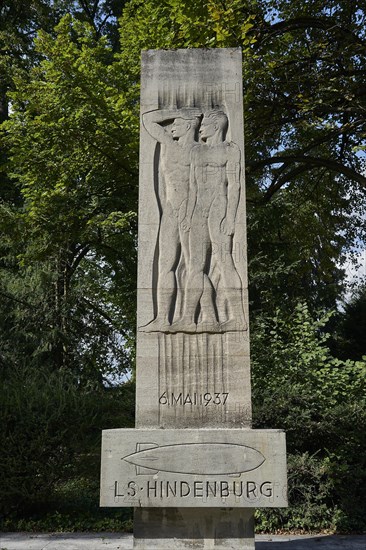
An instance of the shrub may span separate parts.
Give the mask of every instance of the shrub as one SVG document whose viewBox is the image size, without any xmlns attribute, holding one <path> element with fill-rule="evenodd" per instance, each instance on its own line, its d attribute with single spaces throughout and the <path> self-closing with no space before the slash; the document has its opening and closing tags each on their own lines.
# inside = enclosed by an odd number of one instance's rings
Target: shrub
<svg viewBox="0 0 366 550">
<path fill-rule="evenodd" d="M 273 319 L 258 319 L 253 331 L 252 345 L 253 361 L 253 409 L 255 426 L 261 428 L 281 428 L 286 431 L 289 457 L 289 496 L 291 509 L 260 513 L 260 524 L 269 528 L 361 530 L 365 528 L 365 503 L 362 496 L 366 490 L 366 459 L 362 451 L 365 447 L 366 395 L 365 389 L 366 369 L 365 361 L 340 360 L 332 356 L 327 345 L 329 336 L 324 329 L 331 315 L 326 315 L 317 320 L 312 319 L 305 304 L 300 304 L 290 316 L 284 316 L 279 311 Z"/>
<path fill-rule="evenodd" d="M 133 388 L 131 384 L 113 391 L 103 388 L 81 387 L 69 373 L 61 371 L 50 372 L 45 369 L 22 369 L 2 369 L 0 376 L 0 396 L 1 410 L 0 433 L 0 492 L 1 496 L 0 514 L 25 513 L 42 508 L 46 509 L 57 485 L 64 481 L 80 477 L 99 478 L 101 429 L 133 424 Z"/>
</svg>

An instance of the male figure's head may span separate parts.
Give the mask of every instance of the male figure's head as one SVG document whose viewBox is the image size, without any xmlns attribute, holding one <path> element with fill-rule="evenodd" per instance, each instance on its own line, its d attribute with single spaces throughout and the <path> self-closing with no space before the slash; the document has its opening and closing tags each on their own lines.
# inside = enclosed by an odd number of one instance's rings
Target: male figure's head
<svg viewBox="0 0 366 550">
<path fill-rule="evenodd" d="M 186 135 L 190 133 L 193 140 L 201 121 L 201 116 L 193 115 L 188 112 L 186 113 L 182 111 L 181 116 L 174 119 L 171 129 L 171 131 L 173 138 L 178 140 L 182 137 Z"/>
<path fill-rule="evenodd" d="M 202 140 L 205 141 L 210 138 L 214 136 L 220 137 L 223 142 L 225 138 L 228 126 L 228 120 L 227 116 L 223 111 L 217 110 L 213 110 L 204 114 L 204 115 L 199 132 Z"/>
</svg>

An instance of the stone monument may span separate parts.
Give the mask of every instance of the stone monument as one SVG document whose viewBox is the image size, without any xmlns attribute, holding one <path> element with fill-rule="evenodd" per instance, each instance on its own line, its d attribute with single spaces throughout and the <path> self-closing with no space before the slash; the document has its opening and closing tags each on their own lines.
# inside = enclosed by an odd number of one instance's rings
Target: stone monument
<svg viewBox="0 0 366 550">
<path fill-rule="evenodd" d="M 278 430 L 251 430 L 251 409 L 247 277 L 241 55 L 240 49 L 192 49 L 171 51 L 145 51 L 142 55 L 139 228 L 136 429 L 116 429 L 103 431 L 101 491 L 101 506 L 135 506 L 134 547 L 139 549 L 228 548 L 254 549 L 254 507 L 286 507 L 286 458 L 284 433 Z"/>
</svg>

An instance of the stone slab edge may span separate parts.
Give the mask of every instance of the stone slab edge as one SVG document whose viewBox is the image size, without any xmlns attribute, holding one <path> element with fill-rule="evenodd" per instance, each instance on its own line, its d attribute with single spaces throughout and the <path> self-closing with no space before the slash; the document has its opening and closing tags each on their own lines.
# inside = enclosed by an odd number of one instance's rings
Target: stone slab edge
<svg viewBox="0 0 366 550">
<path fill-rule="evenodd" d="M 115 429 L 102 431 L 101 506 L 108 507 L 234 507 L 242 508 L 255 507 L 287 507 L 287 485 L 285 432 L 278 430 L 220 429 Z"/>
</svg>

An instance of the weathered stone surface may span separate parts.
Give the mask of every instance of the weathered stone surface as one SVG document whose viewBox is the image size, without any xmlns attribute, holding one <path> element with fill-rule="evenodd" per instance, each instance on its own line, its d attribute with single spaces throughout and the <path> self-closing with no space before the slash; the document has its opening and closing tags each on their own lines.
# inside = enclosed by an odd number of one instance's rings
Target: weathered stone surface
<svg viewBox="0 0 366 550">
<path fill-rule="evenodd" d="M 144 427 L 212 427 L 216 426 L 235 427 L 247 427 L 251 417 L 250 396 L 250 385 L 237 382 L 241 380 L 248 380 L 250 376 L 249 363 L 249 344 L 240 333 L 213 334 L 205 333 L 192 335 L 184 333 L 172 334 L 149 333 L 145 335 L 146 347 L 138 349 L 137 362 L 137 411 L 144 416 Z"/>
<path fill-rule="evenodd" d="M 251 430 L 251 407 L 247 276 L 241 54 L 239 49 L 172 50 L 142 52 L 141 96 L 140 171 L 136 402 L 136 430 L 106 430 L 103 438 L 101 505 L 106 506 L 135 506 L 134 549 L 225 548 L 254 550 L 253 507 L 286 506 L 286 466 L 284 433 L 274 430 Z"/>
<path fill-rule="evenodd" d="M 241 53 L 239 49 L 149 51 L 142 54 L 140 166 L 137 367 L 137 427 L 216 427 L 225 422 L 226 427 L 249 427 L 251 423 L 246 245 Z M 165 391 L 167 395 L 228 394 L 227 400 L 218 407 L 206 407 L 206 403 L 199 401 L 189 410 L 173 403 L 167 408 L 161 398 Z"/>
<path fill-rule="evenodd" d="M 286 488 L 286 454 L 284 433 L 277 430 L 204 430 L 200 429 L 172 430 L 148 430 L 119 429 L 103 431 L 102 470 L 102 490 L 101 505 L 106 506 L 180 507 L 279 507 L 287 505 Z"/>
<path fill-rule="evenodd" d="M 208 549 L 223 550 L 233 549 L 248 550 L 255 550 L 255 543 L 253 534 L 254 528 L 253 514 L 250 509 L 233 509 L 207 508 L 198 510 L 194 508 L 140 508 L 135 511 L 135 525 L 134 548 L 140 550 L 186 550 L 190 548 L 202 550 Z"/>
</svg>

